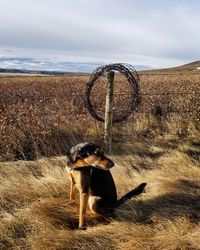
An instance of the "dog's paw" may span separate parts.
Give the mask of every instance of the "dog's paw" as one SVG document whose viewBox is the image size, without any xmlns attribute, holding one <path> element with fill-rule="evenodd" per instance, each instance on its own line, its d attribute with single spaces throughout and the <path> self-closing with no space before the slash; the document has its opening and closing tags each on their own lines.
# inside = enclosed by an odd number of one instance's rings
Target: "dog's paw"
<svg viewBox="0 0 200 250">
<path fill-rule="evenodd" d="M 85 226 L 79 226 L 77 230 L 86 230 L 88 228 Z"/>
</svg>

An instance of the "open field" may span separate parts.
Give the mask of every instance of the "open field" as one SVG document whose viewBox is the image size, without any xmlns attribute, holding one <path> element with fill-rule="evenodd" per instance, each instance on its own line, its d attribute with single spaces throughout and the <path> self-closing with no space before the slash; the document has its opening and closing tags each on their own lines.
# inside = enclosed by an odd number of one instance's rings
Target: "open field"
<svg viewBox="0 0 200 250">
<path fill-rule="evenodd" d="M 103 126 L 89 115 L 88 110 L 84 107 L 85 85 L 90 77 L 86 75 L 84 76 L 46 77 L 24 77 L 0 78 L 0 121 L 1 125 L 0 130 L 0 160 L 31 159 L 35 159 L 40 155 L 46 156 L 64 154 L 76 136 L 79 142 L 81 136 L 83 140 L 87 139 L 102 141 Z M 158 72 L 155 74 L 140 74 L 141 96 L 142 102 L 137 111 L 123 125 L 119 124 L 114 127 L 115 132 L 114 136 L 115 140 L 121 138 L 117 131 L 120 126 L 120 134 L 126 134 L 127 138 L 135 134 L 141 134 L 149 136 L 160 128 L 162 133 L 185 134 L 189 132 L 190 125 L 198 127 L 200 118 L 200 74 L 188 73 L 182 74 L 168 73 L 162 74 Z M 124 111 L 124 107 L 129 104 L 127 92 L 129 86 L 124 78 L 116 79 L 114 115 Z M 92 97 L 95 104 L 103 110 L 106 79 L 104 78 L 99 81 Z"/>
<path fill-rule="evenodd" d="M 73 145 L 79 142 L 88 140 L 96 142 L 102 145 L 103 137 L 103 125 L 90 117 L 84 106 L 84 88 L 90 76 L 40 77 L 0 77 L 0 217 L 0 249 L 4 250 L 11 249 L 117 249 L 171 249 L 200 249 L 200 124 L 199 119 L 200 74 L 193 72 L 168 72 L 140 73 L 142 102 L 136 113 L 123 123 L 114 125 L 113 130 L 113 152 L 110 156 L 115 163 L 112 173 L 116 182 L 119 197 L 142 182 L 147 182 L 146 192 L 139 197 L 128 201 L 116 211 L 116 218 L 110 219 L 93 215 L 88 211 L 87 220 L 88 228 L 84 231 L 76 230 L 78 223 L 78 195 L 73 203 L 69 201 L 69 182 L 64 170 L 66 163 L 66 151 Z M 116 113 L 126 102 L 123 95 L 119 95 L 119 99 L 115 100 Z M 123 94 L 126 83 L 121 87 L 121 77 L 116 82 L 115 94 Z M 104 92 L 96 90 L 94 100 L 98 105 L 103 101 L 102 96 Z M 102 78 L 100 83 L 102 89 L 105 83 Z"/>
</svg>

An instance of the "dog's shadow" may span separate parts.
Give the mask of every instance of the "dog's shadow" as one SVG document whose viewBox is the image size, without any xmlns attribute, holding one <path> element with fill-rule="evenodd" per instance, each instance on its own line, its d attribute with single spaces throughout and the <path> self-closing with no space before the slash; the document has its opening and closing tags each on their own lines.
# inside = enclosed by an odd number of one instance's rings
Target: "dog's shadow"
<svg viewBox="0 0 200 250">
<path fill-rule="evenodd" d="M 78 228 L 79 220 L 79 204 L 78 199 L 76 200 L 70 201 L 66 199 L 50 198 L 49 199 L 45 199 L 35 204 L 34 209 L 35 213 L 39 214 L 44 218 L 42 219 L 51 223 L 51 224 L 57 228 L 61 228 L 69 230 L 74 230 Z M 111 218 L 107 218 L 102 216 L 93 214 L 88 208 L 86 215 L 86 222 L 87 226 L 92 227 L 94 227 L 100 224 L 102 225 L 106 225 L 110 223 L 111 222 Z"/>
<path fill-rule="evenodd" d="M 151 199 L 138 199 L 129 201 L 117 210 L 117 216 L 122 220 L 134 221 L 138 223 L 152 223 L 152 219 L 156 216 L 161 217 L 167 219 L 173 219 L 182 217 L 186 218 L 193 223 L 200 223 L 200 213 L 199 215 L 200 207 L 200 183 L 196 183 L 192 181 L 186 180 L 180 180 L 173 185 L 176 187 L 176 192 L 172 193 L 167 193 L 163 195 L 158 196 Z"/>
<path fill-rule="evenodd" d="M 149 199 L 144 199 L 142 198 L 130 200 L 117 209 L 113 217 L 106 217 L 95 215 L 88 208 L 86 215 L 86 221 L 87 227 L 94 227 L 98 225 L 107 225 L 114 220 L 117 221 L 130 221 L 143 224 L 151 224 L 154 217 L 157 216 L 168 219 L 184 217 L 188 218 L 191 222 L 196 223 L 200 222 L 200 184 L 196 184 L 193 182 L 184 180 L 180 180 L 176 185 L 177 193 L 168 193 Z M 79 218 L 79 202 L 78 198 L 72 201 L 62 198 L 49 198 L 36 203 L 35 206 L 35 211 L 45 218 L 50 223 L 58 228 L 62 228 L 70 230 L 74 230 L 78 228 Z M 187 193 L 188 189 L 190 189 L 190 193 Z"/>
</svg>

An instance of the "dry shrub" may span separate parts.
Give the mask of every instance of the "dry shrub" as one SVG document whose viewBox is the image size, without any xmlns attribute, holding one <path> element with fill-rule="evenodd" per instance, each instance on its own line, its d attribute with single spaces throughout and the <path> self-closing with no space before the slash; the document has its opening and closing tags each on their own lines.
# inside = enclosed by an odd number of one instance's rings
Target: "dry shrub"
<svg viewBox="0 0 200 250">
<path fill-rule="evenodd" d="M 76 76 L 52 77 L 0 77 L 0 84 L 0 161 L 23 160 L 32 160 L 37 159 L 42 156 L 53 156 L 65 154 L 71 146 L 83 140 L 90 140 L 98 142 L 102 141 L 103 135 L 103 124 L 98 123 L 88 115 L 88 111 L 85 107 L 84 103 L 85 91 L 85 86 L 89 79 L 89 75 Z M 199 75 L 186 73 L 187 74 L 168 74 L 164 75 L 158 72 L 153 74 L 140 73 L 141 93 L 142 102 L 136 113 L 127 121 L 122 124 L 116 125 L 114 129 L 114 137 L 116 142 L 122 140 L 123 136 L 129 137 L 135 135 L 146 138 L 156 137 L 157 135 L 170 134 L 184 138 L 190 136 L 196 137 L 199 133 L 198 117 L 199 113 Z M 119 108 L 128 105 L 128 98 L 123 93 L 128 91 L 125 84 L 126 80 L 123 78 L 116 79 L 114 109 L 114 113 L 120 112 Z M 103 104 L 102 84 L 105 84 L 105 77 L 97 84 L 93 102 Z M 98 110 L 104 108 L 97 107 Z M 180 95 L 183 91 L 184 95 Z M 190 125 L 187 121 L 191 121 Z"/>
</svg>

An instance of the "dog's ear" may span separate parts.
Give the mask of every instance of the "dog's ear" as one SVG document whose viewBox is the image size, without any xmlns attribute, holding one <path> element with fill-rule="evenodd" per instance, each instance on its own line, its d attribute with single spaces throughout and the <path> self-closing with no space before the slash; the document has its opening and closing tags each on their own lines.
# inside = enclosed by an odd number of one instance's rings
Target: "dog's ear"
<svg viewBox="0 0 200 250">
<path fill-rule="evenodd" d="M 81 143 L 71 148 L 71 149 L 68 156 L 69 162 L 70 163 L 74 163 L 80 158 L 84 158 L 94 153 L 99 150 L 101 149 L 95 144 L 90 142 L 85 142 L 87 143 Z"/>
<path fill-rule="evenodd" d="M 85 143 L 81 143 L 71 148 L 71 151 L 70 149 L 68 157 L 69 159 L 69 163 L 73 163 L 76 162 L 76 161 L 78 158 L 81 151 L 85 145 Z"/>
<path fill-rule="evenodd" d="M 80 154 L 80 150 L 76 149 L 76 150 L 72 148 L 69 153 L 68 159 L 69 157 L 69 162 L 72 163 L 76 162 L 76 161 L 78 157 L 79 152 Z"/>
</svg>

